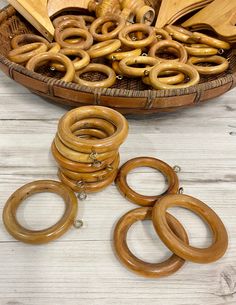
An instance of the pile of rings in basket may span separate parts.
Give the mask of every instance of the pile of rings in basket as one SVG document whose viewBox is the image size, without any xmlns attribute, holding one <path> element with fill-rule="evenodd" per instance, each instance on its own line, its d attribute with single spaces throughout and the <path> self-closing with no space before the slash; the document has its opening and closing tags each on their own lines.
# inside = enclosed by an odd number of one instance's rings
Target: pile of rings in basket
<svg viewBox="0 0 236 305">
<path fill-rule="evenodd" d="M 68 82 L 74 82 L 80 85 L 101 88 L 109 88 L 124 77 L 139 79 L 148 86 L 155 89 L 171 89 L 186 88 L 198 84 L 201 76 L 215 75 L 223 72 L 229 68 L 229 61 L 221 55 L 232 47 L 229 43 L 216 38 L 197 32 L 192 32 L 179 26 L 169 25 L 161 29 L 152 26 L 155 15 L 153 8 L 148 8 L 152 13 L 150 19 L 142 17 L 142 10 L 137 10 L 135 22 L 130 19 L 131 10 L 126 10 L 124 5 L 121 11 L 120 2 L 103 0 L 101 3 L 91 2 L 89 6 L 89 11 L 96 14 L 96 18 L 89 15 L 67 15 L 56 17 L 53 21 L 55 28 L 55 42 L 50 43 L 42 37 L 32 34 L 23 34 L 13 37 L 11 44 L 12 49 L 7 56 L 11 61 L 23 65 L 28 69 L 36 72 L 40 66 L 48 65 L 51 70 L 58 71 L 62 80 Z M 92 74 L 98 73 L 98 77 L 87 77 Z"/>
<path fill-rule="evenodd" d="M 115 181 L 118 188 L 123 196 L 140 207 L 126 213 L 117 223 L 114 232 L 114 249 L 121 262 L 129 269 L 142 276 L 156 278 L 172 274 L 182 267 L 187 260 L 197 263 L 209 263 L 217 260 L 223 256 L 227 249 L 228 243 L 228 236 L 224 225 L 218 215 L 208 206 L 199 200 L 181 193 L 176 168 L 173 168 L 164 162 L 155 158 L 147 157 L 140 157 L 130 160 L 119 168 L 119 147 L 125 140 L 128 134 L 128 124 L 126 119 L 119 113 L 112 109 L 99 106 L 84 106 L 70 111 L 61 118 L 58 125 L 58 130 L 52 144 L 52 153 L 59 167 L 58 176 L 61 182 L 50 180 L 40 180 L 24 185 L 12 194 L 6 203 L 3 213 L 3 221 L 8 232 L 16 239 L 30 244 L 40 244 L 56 239 L 66 232 L 73 224 L 77 227 L 81 227 L 81 221 L 77 220 L 78 202 L 74 192 L 79 193 L 79 200 L 85 199 L 87 193 L 100 191 Z M 64 200 L 66 208 L 62 217 L 55 225 L 40 231 L 30 230 L 21 225 L 17 219 L 17 209 L 23 200 L 35 193 L 50 192 L 59 194 Z M 127 234 L 130 227 L 133 223 L 145 220 L 151 220 L 156 231 L 161 240 L 169 249 L 174 254 L 165 261 L 160 263 L 149 263 L 141 260 L 132 253 L 127 244 Z M 188 235 L 179 221 L 167 212 L 168 208 L 176 206 L 186 208 L 200 216 L 208 225 L 212 233 L 212 244 L 206 248 L 197 248 L 189 245 Z M 152 196 L 141 195 L 133 190 L 127 183 L 127 176 L 129 172 L 138 167 L 151 167 L 162 173 L 168 182 L 168 189 L 160 195 Z"/>
</svg>

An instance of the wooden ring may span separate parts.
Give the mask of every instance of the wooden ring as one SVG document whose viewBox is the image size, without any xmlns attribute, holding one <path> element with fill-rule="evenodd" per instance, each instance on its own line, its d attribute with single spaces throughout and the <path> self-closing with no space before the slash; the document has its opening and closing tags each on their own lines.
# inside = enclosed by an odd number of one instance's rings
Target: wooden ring
<svg viewBox="0 0 236 305">
<path fill-rule="evenodd" d="M 115 72 L 117 75 L 122 76 L 123 76 L 123 72 L 121 70 L 119 65 L 119 61 L 112 61 L 112 68 Z"/>
<path fill-rule="evenodd" d="M 30 59 L 27 64 L 26 67 L 28 70 L 35 71 L 36 68 L 48 61 L 55 61 L 60 63 L 64 65 L 66 69 L 66 72 L 63 78 L 60 79 L 66 82 L 70 82 L 73 80 L 75 72 L 74 66 L 70 59 L 64 55 L 60 53 L 55 54 L 47 52 L 46 53 L 42 53 L 35 56 Z"/>
<path fill-rule="evenodd" d="M 198 84 L 200 80 L 200 78 L 199 74 L 197 70 L 191 66 L 183 63 L 177 62 L 163 62 L 158 65 L 154 66 L 152 70 L 150 71 L 149 76 L 150 84 L 156 89 L 161 89 L 165 90 L 174 89 L 187 88 Z M 174 71 L 181 72 L 188 76 L 190 80 L 186 83 L 183 83 L 175 85 L 171 85 L 165 84 L 158 79 L 160 75 L 160 74 L 165 71 Z"/>
<path fill-rule="evenodd" d="M 119 34 L 119 38 L 123 44 L 131 48 L 137 49 L 138 48 L 143 48 L 151 44 L 155 39 L 156 38 L 154 29 L 151 27 L 145 24 L 131 24 L 133 25 L 129 25 L 122 29 Z M 129 36 L 130 33 L 135 32 L 140 32 L 138 31 L 148 34 L 148 37 L 140 40 L 134 41 L 128 39 L 127 36 Z"/>
<path fill-rule="evenodd" d="M 150 278 L 159 278 L 164 276 L 168 276 L 174 273 L 180 269 L 184 265 L 185 261 L 176 255 L 174 254 L 168 259 L 164 262 L 158 263 L 148 263 L 137 258 L 130 250 L 127 244 L 127 234 L 129 229 L 134 223 L 138 221 L 149 220 L 152 218 L 152 208 L 144 207 L 132 210 L 127 213 L 120 219 L 116 225 L 114 232 L 114 243 L 115 251 L 117 255 L 120 260 L 127 268 L 136 273 L 142 276 Z M 172 214 L 167 213 L 166 216 L 168 224 L 178 237 L 182 241 L 188 244 L 188 237 L 183 227 L 178 220 L 171 215 Z"/>
<path fill-rule="evenodd" d="M 110 175 L 109 175 L 107 179 L 102 181 L 89 183 L 87 182 L 82 181 L 78 181 L 70 179 L 59 170 L 58 172 L 58 176 L 60 180 L 74 191 L 79 193 L 82 191 L 86 191 L 84 192 L 89 193 L 101 191 L 111 184 L 112 183 L 113 183 L 116 177 L 117 173 L 118 170 L 116 170 Z M 81 182 L 84 182 L 83 188 L 82 188 L 79 186 Z"/>
<path fill-rule="evenodd" d="M 109 16 L 103 16 L 98 18 L 91 24 L 90 28 L 90 32 L 96 41 L 104 41 L 116 38 L 121 30 L 125 27 L 125 20 L 122 16 L 118 15 L 113 15 Z M 115 29 L 110 32 L 105 34 L 97 33 L 97 29 L 99 29 L 104 23 L 108 23 L 106 22 L 115 22 L 117 26 L 116 27 Z"/>
<path fill-rule="evenodd" d="M 14 49 L 9 52 L 8 55 L 9 60 L 19 64 L 23 64 L 30 60 L 34 56 L 44 52 L 47 51 L 48 47 L 46 44 L 38 42 L 34 43 L 29 43 L 31 44 L 21 46 Z"/>
<path fill-rule="evenodd" d="M 128 161 L 120 168 L 116 180 L 116 184 L 123 196 L 128 199 L 132 202 L 142 206 L 153 206 L 157 200 L 166 194 L 176 194 L 179 190 L 179 183 L 177 175 L 174 171 L 169 165 L 162 161 L 154 158 L 146 157 L 139 157 Z M 159 195 L 153 196 L 148 196 L 142 195 L 138 193 L 131 189 L 127 182 L 127 176 L 129 172 L 138 167 L 150 167 L 155 169 L 161 172 L 167 179 L 168 183 L 168 187 L 166 191 Z"/>
<path fill-rule="evenodd" d="M 54 142 L 58 151 L 66 158 L 72 161 L 83 163 L 91 163 L 94 161 L 91 155 L 91 153 L 85 153 L 77 151 L 67 147 L 60 139 L 58 136 L 57 134 L 54 140 Z M 112 150 L 114 151 L 110 151 L 102 153 L 97 154 L 96 159 L 98 161 L 102 161 L 106 160 L 106 159 L 117 155 L 117 150 Z M 80 140 L 83 138 L 77 138 Z M 94 140 L 97 141 L 99 140 Z"/>
<path fill-rule="evenodd" d="M 95 20 L 95 18 L 91 16 L 87 15 L 83 15 L 79 16 L 82 17 L 84 19 L 85 23 L 86 26 L 89 31 L 91 25 Z"/>
<path fill-rule="evenodd" d="M 199 43 L 208 45 L 209 46 L 219 49 L 225 49 L 227 50 L 231 48 L 231 45 L 227 42 L 211 37 L 202 33 L 197 32 L 193 32 L 192 35 L 193 39 Z"/>
<path fill-rule="evenodd" d="M 54 141 L 51 146 L 51 151 L 53 156 L 55 160 L 58 164 L 61 167 L 65 168 L 69 170 L 74 171 L 89 173 L 95 172 L 95 171 L 103 169 L 112 163 L 116 157 L 117 156 L 113 156 L 101 162 L 95 164 L 93 163 L 81 163 L 72 161 L 66 158 L 62 155 L 60 153 L 57 149 L 54 143 Z"/>
<path fill-rule="evenodd" d="M 150 49 L 148 53 L 148 55 L 155 58 L 159 60 L 159 62 L 173 62 L 177 61 L 181 62 L 186 63 L 188 59 L 188 55 L 186 50 L 183 45 L 175 41 L 169 40 L 162 40 L 153 45 Z M 157 51 L 159 51 L 162 49 L 168 49 L 168 52 L 171 52 L 172 49 L 176 50 L 179 56 L 179 58 L 175 59 L 166 59 L 159 57 L 156 55 Z"/>
<path fill-rule="evenodd" d="M 118 166 L 119 168 L 120 158 L 118 153 L 116 157 L 114 160 L 110 165 L 105 168 L 101 170 L 90 173 L 78 172 L 71 171 L 67 169 L 63 168 L 60 167 L 61 172 L 66 176 L 69 178 L 73 180 L 79 181 L 83 180 L 84 182 L 88 182 L 88 183 L 92 182 L 96 182 L 106 180 L 115 170 L 117 173 Z"/>
<path fill-rule="evenodd" d="M 68 18 L 64 20 L 61 21 L 57 26 L 55 30 L 55 34 L 54 35 L 55 37 L 59 35 L 59 33 L 66 29 L 67 28 L 75 28 L 87 30 L 84 19 L 82 17 L 78 16 L 77 16 L 78 18 L 77 19 L 73 18 Z M 73 44 L 71 45 L 82 42 L 81 41 L 81 38 L 69 38 L 64 40 L 67 43 Z"/>
<path fill-rule="evenodd" d="M 64 234 L 71 226 L 76 218 L 77 212 L 77 199 L 74 193 L 65 185 L 59 182 L 50 180 L 42 180 L 29 183 L 16 190 L 7 201 L 3 211 L 3 221 L 6 228 L 9 233 L 16 239 L 26 243 L 35 244 L 40 244 L 49 242 L 58 238 Z M 17 213 L 17 209 L 23 200 L 36 193 L 41 193 L 43 192 L 50 192 L 55 193 L 62 197 L 65 203 L 66 208 L 64 214 L 60 220 L 54 225 L 46 229 L 42 230 L 30 230 L 25 228 L 18 222 L 16 214 Z"/>
<path fill-rule="evenodd" d="M 107 58 L 108 59 L 114 61 L 119 61 L 127 57 L 136 57 L 141 55 L 142 53 L 142 49 L 133 49 L 135 50 L 122 51 L 118 51 L 117 49 L 117 51 L 110 54 L 106 56 Z"/>
<path fill-rule="evenodd" d="M 156 36 L 157 41 L 164 40 L 172 40 L 172 38 L 166 30 L 159 28 L 154 28 L 154 29 Z"/>
<path fill-rule="evenodd" d="M 80 85 L 87 86 L 87 87 L 104 88 L 108 88 L 115 84 L 116 80 L 116 75 L 113 69 L 105 65 L 96 63 L 91 63 L 84 68 L 84 69 L 77 71 L 76 72 L 74 78 L 74 82 Z M 83 74 L 88 72 L 99 72 L 104 74 L 108 77 L 106 79 L 98 81 L 89 81 L 85 80 L 80 77 Z"/>
<path fill-rule="evenodd" d="M 119 64 L 120 70 L 121 70 L 123 74 L 128 75 L 134 77 L 141 77 L 149 74 L 150 70 L 159 62 L 158 60 L 152 57 L 148 56 L 139 56 L 135 57 L 127 57 L 121 60 Z M 146 65 L 146 67 L 142 68 L 135 67 L 131 67 L 131 65 L 136 65 L 139 64 Z"/>
<path fill-rule="evenodd" d="M 203 44 L 193 44 L 189 46 L 188 45 L 184 45 L 184 47 L 189 55 L 194 56 L 208 56 L 217 55 L 218 53 L 218 49 L 211 47 L 208 46 Z"/>
<path fill-rule="evenodd" d="M 92 45 L 93 43 L 93 39 L 92 35 L 88 32 L 88 30 L 76 28 L 66 28 L 66 29 L 60 32 L 55 35 L 55 40 L 60 44 L 62 48 L 84 49 L 85 50 L 89 49 Z M 83 38 L 83 40 L 77 43 L 73 43 L 67 42 L 65 40 L 72 36 L 81 37 Z"/>
<path fill-rule="evenodd" d="M 61 25 L 69 21 L 77 21 L 77 25 L 80 24 L 79 28 L 87 29 L 84 18 L 80 16 L 72 15 L 62 15 L 64 16 L 60 16 L 54 19 L 52 22 L 55 28 L 61 27 Z M 74 27 L 73 25 L 72 27 Z M 77 27 L 76 25 L 75 27 Z"/>
<path fill-rule="evenodd" d="M 185 75 L 182 73 L 175 73 L 175 75 L 171 76 L 163 77 L 159 77 L 158 80 L 163 83 L 171 85 L 175 85 L 181 83 L 185 80 Z M 142 78 L 143 83 L 145 83 L 147 85 L 151 86 L 150 79 L 149 81 L 149 76 L 146 76 Z"/>
<path fill-rule="evenodd" d="M 209 206 L 197 199 L 186 195 L 179 194 L 177 195 L 168 195 L 160 199 L 153 208 L 152 218 L 155 229 L 161 239 L 170 250 L 181 258 L 197 263 L 209 263 L 217 260 L 225 254 L 228 244 L 228 236 L 224 225 L 219 217 Z M 191 246 L 180 240 L 170 228 L 166 220 L 166 213 L 168 208 L 177 206 L 185 208 L 195 213 L 207 223 L 211 229 L 213 236 L 213 242 L 211 246 L 207 248 L 198 248 Z"/>
<path fill-rule="evenodd" d="M 12 38 L 11 42 L 11 46 L 14 50 L 15 49 L 24 45 L 31 43 L 40 42 L 48 46 L 49 48 L 49 42 L 44 38 L 38 35 L 32 34 L 20 34 L 22 35 L 18 35 Z"/>
<path fill-rule="evenodd" d="M 76 56 L 76 57 L 72 62 L 76 71 L 82 69 L 87 66 L 90 62 L 90 57 L 88 53 L 84 50 L 75 48 L 76 49 L 70 48 L 60 49 L 60 53 L 67 56 Z M 65 66 L 59 63 L 53 63 L 50 65 L 56 69 L 56 70 L 61 71 L 65 71 Z"/>
<path fill-rule="evenodd" d="M 112 39 L 110 40 L 104 41 L 96 44 L 91 47 L 88 51 L 88 53 L 92 59 L 93 58 L 102 57 L 110 54 L 120 48 L 121 44 L 120 40 L 116 39 Z"/>
<path fill-rule="evenodd" d="M 107 135 L 105 136 L 110 136 L 115 133 L 116 129 L 114 125 L 108 121 L 104 119 L 94 118 L 89 118 L 87 119 L 83 119 L 76 122 L 70 128 L 72 133 L 75 133 L 75 131 L 83 129 L 88 129 L 95 128 L 98 130 L 102 131 Z"/>
<path fill-rule="evenodd" d="M 97 153 L 104 153 L 104 152 L 117 150 L 127 137 L 128 133 L 128 123 L 124 116 L 112 109 L 106 107 L 100 106 L 84 106 L 72 110 L 66 113 L 60 120 L 58 126 L 58 134 L 63 143 L 74 150 L 78 150 L 85 153 L 91 153 L 95 151 Z M 104 139 L 98 141 L 79 139 L 72 133 L 71 128 L 72 125 L 79 121 L 88 118 L 98 118 L 106 120 L 111 123 L 117 128 L 114 134 Z"/>
<path fill-rule="evenodd" d="M 192 32 L 185 29 L 184 28 L 172 25 L 168 25 L 164 27 L 164 30 L 168 32 L 173 38 L 181 42 L 194 43 L 195 41 L 194 37 L 193 39 L 193 34 Z"/>
<path fill-rule="evenodd" d="M 194 67 L 199 73 L 199 74 L 206 75 L 212 75 L 219 74 L 225 71 L 229 68 L 229 63 L 227 59 L 223 57 L 215 55 L 216 56 L 200 57 L 190 57 L 188 61 L 188 64 Z M 196 65 L 200 63 L 213 63 L 218 65 L 210 66 L 204 66 Z"/>
</svg>

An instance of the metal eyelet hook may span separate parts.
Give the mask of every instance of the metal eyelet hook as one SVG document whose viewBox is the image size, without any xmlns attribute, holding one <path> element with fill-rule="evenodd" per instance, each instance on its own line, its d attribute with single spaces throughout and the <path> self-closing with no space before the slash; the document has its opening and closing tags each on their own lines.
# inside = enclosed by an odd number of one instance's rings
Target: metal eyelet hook
<svg viewBox="0 0 236 305">
<path fill-rule="evenodd" d="M 181 167 L 177 165 L 175 165 L 174 167 L 173 165 L 173 169 L 176 173 L 180 173 L 181 171 Z"/>
<path fill-rule="evenodd" d="M 118 75 L 115 77 L 119 80 L 122 80 L 123 78 L 123 76 L 122 75 Z"/>
<path fill-rule="evenodd" d="M 85 188 L 86 186 L 84 181 L 82 180 L 80 181 L 79 182 L 78 180 L 77 185 L 81 190 L 78 194 L 77 196 L 80 201 L 83 201 L 87 199 L 87 194 L 85 190 Z"/>
<path fill-rule="evenodd" d="M 179 192 L 177 193 L 182 194 L 184 193 L 184 189 L 185 188 L 181 187 L 179 188 Z"/>
<path fill-rule="evenodd" d="M 92 164 L 93 167 L 98 168 L 100 167 L 102 163 L 100 162 L 102 161 L 94 160 Z"/>
<path fill-rule="evenodd" d="M 84 224 L 83 221 L 84 220 L 77 219 L 75 220 L 73 226 L 74 224 L 74 228 L 78 229 L 82 228 Z"/>
</svg>

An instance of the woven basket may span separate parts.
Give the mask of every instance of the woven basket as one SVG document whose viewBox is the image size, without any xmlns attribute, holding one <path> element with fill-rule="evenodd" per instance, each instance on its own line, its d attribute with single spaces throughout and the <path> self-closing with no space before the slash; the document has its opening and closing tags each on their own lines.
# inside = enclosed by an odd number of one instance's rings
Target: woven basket
<svg viewBox="0 0 236 305">
<path fill-rule="evenodd" d="M 0 69 L 7 75 L 33 92 L 43 97 L 54 101 L 55 102 L 75 107 L 90 104 L 101 105 L 113 108 L 121 112 L 126 114 L 130 113 L 143 114 L 172 111 L 180 108 L 197 104 L 219 96 L 236 86 L 236 53 L 233 49 L 226 55 L 230 61 L 230 68 L 227 72 L 214 77 L 202 78 L 200 84 L 187 89 L 169 90 L 151 90 L 139 80 L 125 78 L 115 84 L 112 88 L 106 89 L 95 89 L 61 81 L 57 77 L 61 75 L 52 75 L 52 71 L 43 68 L 44 75 L 29 71 L 25 68 L 8 60 L 6 56 L 11 48 L 10 41 L 13 36 L 24 33 L 34 33 L 35 31 L 29 23 L 22 17 L 18 14 L 12 6 L 6 6 L 0 13 L 0 37 L 1 41 L 0 48 Z M 98 79 L 98 75 L 88 75 L 88 79 Z"/>
</svg>

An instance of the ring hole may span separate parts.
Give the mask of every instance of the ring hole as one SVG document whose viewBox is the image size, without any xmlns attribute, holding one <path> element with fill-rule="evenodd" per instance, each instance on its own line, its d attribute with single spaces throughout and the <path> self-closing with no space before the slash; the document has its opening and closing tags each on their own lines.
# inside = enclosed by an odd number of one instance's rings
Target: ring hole
<svg viewBox="0 0 236 305">
<path fill-rule="evenodd" d="M 22 202 L 17 210 L 16 216 L 18 221 L 21 225 L 27 229 L 32 230 L 41 230 L 46 229 L 57 223 L 63 215 L 65 211 L 65 205 L 63 199 L 59 195 L 51 193 L 41 193 L 37 194 L 34 194 Z"/>
<path fill-rule="evenodd" d="M 128 173 L 127 180 L 129 187 L 139 194 L 147 196 L 155 196 L 163 193 L 167 190 L 168 186 L 167 180 L 165 176 L 160 172 L 152 168 L 146 167 L 141 167 L 134 169 Z"/>
<path fill-rule="evenodd" d="M 99 71 L 100 72 L 96 71 L 92 71 L 94 72 L 86 72 L 81 74 L 80 77 L 82 79 L 88 81 L 96 82 L 101 81 L 107 79 L 108 76 L 104 73 Z"/>
<path fill-rule="evenodd" d="M 133 224 L 130 228 L 127 235 L 127 243 L 130 250 L 135 256 L 142 260 L 146 262 L 153 263 L 158 263 L 168 259 L 171 255 L 170 251 L 165 246 L 160 240 L 154 229 L 151 221 L 146 220 L 144 221 L 139 221 Z"/>
<path fill-rule="evenodd" d="M 201 248 L 205 248 L 210 246 L 212 242 L 212 234 L 210 229 L 206 223 L 203 220 L 190 210 L 178 207 L 174 207 L 169 209 L 168 208 L 168 212 L 178 219 L 184 227 L 185 228 L 189 238 L 189 242 L 191 246 Z"/>
</svg>

